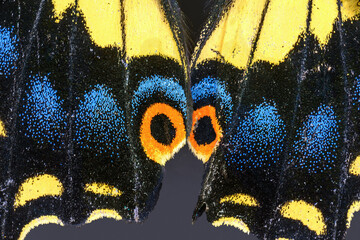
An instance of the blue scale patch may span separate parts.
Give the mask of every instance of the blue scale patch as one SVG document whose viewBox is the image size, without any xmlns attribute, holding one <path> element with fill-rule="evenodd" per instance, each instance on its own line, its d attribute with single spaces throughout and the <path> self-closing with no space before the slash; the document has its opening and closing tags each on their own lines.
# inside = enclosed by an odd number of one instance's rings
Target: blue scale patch
<svg viewBox="0 0 360 240">
<path fill-rule="evenodd" d="M 353 106 L 357 108 L 358 111 L 360 111 L 360 76 L 356 77 L 355 78 L 353 91 L 352 98 Z"/>
<path fill-rule="evenodd" d="M 230 95 L 226 90 L 224 85 L 220 83 L 220 81 L 214 78 L 208 77 L 207 77 L 193 86 L 191 89 L 192 97 L 194 103 L 198 102 L 200 100 L 211 97 L 212 98 L 219 101 L 220 105 L 223 109 L 226 115 L 226 123 L 230 123 L 232 115 L 233 108 L 232 99 Z"/>
<path fill-rule="evenodd" d="M 230 167 L 240 171 L 251 168 L 267 167 L 280 162 L 281 155 L 283 151 L 285 132 L 285 126 L 283 121 L 280 116 L 276 107 L 266 102 L 264 102 L 247 113 L 243 118 L 239 120 L 236 130 L 231 136 L 227 148 L 226 155 L 227 162 Z"/>
<path fill-rule="evenodd" d="M 119 151 L 117 151 L 121 143 L 127 141 L 124 117 L 124 112 L 119 108 L 115 99 L 114 99 L 110 89 L 102 85 L 96 85 L 93 89 L 84 95 L 84 100 L 80 102 L 78 109 L 74 113 L 75 118 L 74 135 L 74 140 L 80 148 L 92 149 L 96 149 L 98 154 L 107 153 L 111 157 L 117 156 Z M 66 112 L 62 108 L 63 101 L 57 95 L 57 91 L 53 89 L 50 82 L 47 77 L 31 76 L 29 81 L 26 85 L 26 94 L 24 100 L 23 111 L 20 115 L 22 125 L 26 127 L 25 136 L 36 140 L 40 145 L 44 146 L 48 145 L 52 146 L 53 150 L 64 147 L 64 136 L 67 130 Z"/>
<path fill-rule="evenodd" d="M 164 78 L 156 75 L 151 77 L 141 82 L 138 88 L 134 93 L 133 98 L 131 105 L 134 112 L 132 115 L 137 117 L 137 112 L 140 105 L 147 99 L 151 98 L 154 94 L 159 93 L 166 98 L 170 99 L 178 103 L 176 107 L 180 108 L 184 117 L 186 118 L 187 112 L 187 102 L 185 93 L 183 89 L 179 83 L 170 78 Z"/>
<path fill-rule="evenodd" d="M 127 142 L 124 116 L 124 112 L 119 108 L 117 103 L 112 94 L 110 89 L 102 85 L 96 85 L 94 89 L 84 95 L 84 100 L 80 103 L 79 108 L 76 112 L 76 118 L 75 123 L 77 127 L 75 133 L 76 139 L 81 148 L 92 149 L 96 149 L 98 154 L 107 153 L 110 157 L 119 156 L 118 149 L 121 142 Z"/>
<path fill-rule="evenodd" d="M 339 123 L 336 117 L 332 106 L 321 105 L 318 109 L 310 114 L 304 122 L 303 127 L 297 131 L 296 141 L 293 146 L 293 152 L 290 156 L 290 160 L 295 163 L 295 167 L 302 168 L 306 168 L 311 173 L 322 172 L 327 169 L 331 169 L 337 156 L 336 151 L 339 139 L 338 126 Z"/>
<path fill-rule="evenodd" d="M 13 29 L 11 28 L 5 28 L 0 26 L 0 76 L 5 76 L 5 78 L 7 78 L 15 68 L 15 63 L 17 60 L 18 56 L 18 52 L 16 51 L 17 41 L 16 35 L 13 34 Z"/>
<path fill-rule="evenodd" d="M 24 110 L 20 115 L 21 119 L 21 124 L 27 126 L 26 136 L 36 139 L 41 145 L 45 145 L 50 144 L 53 148 L 57 147 L 61 147 L 65 144 L 61 139 L 66 128 L 65 113 L 61 107 L 62 102 L 57 95 L 57 91 L 52 88 L 47 76 L 42 77 L 40 76 L 30 76 L 30 80 L 26 84 L 26 94 L 24 100 L 24 105 L 22 106 Z"/>
</svg>

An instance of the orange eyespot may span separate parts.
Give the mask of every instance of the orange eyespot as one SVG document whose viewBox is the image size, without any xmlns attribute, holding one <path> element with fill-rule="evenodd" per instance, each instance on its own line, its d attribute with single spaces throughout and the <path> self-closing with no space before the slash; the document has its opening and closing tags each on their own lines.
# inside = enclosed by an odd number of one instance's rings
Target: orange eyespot
<svg viewBox="0 0 360 240">
<path fill-rule="evenodd" d="M 201 108 L 193 112 L 192 127 L 189 139 L 190 147 L 197 157 L 203 161 L 204 163 L 208 161 L 212 153 L 218 144 L 222 136 L 222 130 L 218 122 L 216 115 L 216 109 L 212 106 L 208 105 Z"/>
<path fill-rule="evenodd" d="M 148 107 L 143 117 L 140 129 L 140 137 L 142 145 L 147 156 L 152 160 L 162 165 L 163 165 L 185 144 L 186 132 L 184 122 L 182 115 L 179 111 L 168 105 L 163 103 L 156 103 Z"/>
</svg>

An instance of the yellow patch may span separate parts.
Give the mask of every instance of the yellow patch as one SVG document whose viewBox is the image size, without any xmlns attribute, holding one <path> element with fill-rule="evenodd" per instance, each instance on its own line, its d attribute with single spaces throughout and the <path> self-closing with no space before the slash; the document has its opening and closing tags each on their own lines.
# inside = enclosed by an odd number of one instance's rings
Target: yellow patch
<svg viewBox="0 0 360 240">
<path fill-rule="evenodd" d="M 165 16 L 164 11 L 160 3 L 162 1 L 154 0 L 124 0 L 125 19 L 126 47 L 127 56 L 132 57 L 155 55 L 160 55 L 174 59 L 181 64 L 182 62 L 180 54 L 181 48 L 180 50 L 174 38 L 174 35 L 169 23 Z"/>
<path fill-rule="evenodd" d="M 101 47 L 116 46 L 121 48 L 122 46 L 121 20 L 120 1 L 118 0 L 78 0 L 78 8 L 83 12 L 86 22 L 88 28 L 91 36 L 93 40 L 97 45 Z"/>
<path fill-rule="evenodd" d="M 219 143 L 221 138 L 222 138 L 222 131 L 221 127 L 218 122 L 216 115 L 216 111 L 214 107 L 210 105 L 209 105 L 202 107 L 193 112 L 192 117 L 192 127 L 189 138 L 189 144 L 190 148 L 195 155 L 204 162 L 204 163 L 208 161 L 211 156 L 211 155 L 216 148 Z M 211 121 L 211 124 L 215 132 L 216 136 L 214 140 L 210 143 L 206 144 L 198 144 L 195 138 L 195 134 L 194 133 L 196 124 L 201 118 L 206 117 L 210 117 Z"/>
<path fill-rule="evenodd" d="M 57 18 L 57 22 L 59 22 L 62 18 L 63 17 L 62 15 L 65 11 L 66 9 L 70 7 L 70 6 L 75 4 L 75 0 L 52 0 L 53 6 L 54 4 L 54 9 L 55 17 Z"/>
<path fill-rule="evenodd" d="M 222 57 L 228 62 L 240 69 L 245 68 L 249 63 L 249 57 L 259 26 L 263 9 L 264 9 L 266 0 L 244 0 L 240 1 L 235 1 L 230 9 L 223 17 L 220 21 L 217 27 L 213 32 L 203 48 L 199 57 L 198 62 L 211 59 L 221 59 Z"/>
<path fill-rule="evenodd" d="M 61 196 L 63 192 L 63 186 L 61 182 L 54 176 L 47 174 L 42 174 L 44 175 L 37 176 L 30 178 L 26 179 L 21 185 L 18 190 L 17 194 L 15 196 L 14 209 L 21 206 L 25 205 L 28 201 L 32 201 L 41 197 L 50 196 Z"/>
<path fill-rule="evenodd" d="M 95 44 L 101 47 L 116 46 L 121 48 L 122 46 L 121 20 L 120 1 L 116 0 L 79 0 L 77 5 L 78 10 L 82 12 L 91 37 Z M 58 19 L 58 21 L 62 19 L 62 13 L 71 5 L 75 5 L 75 0 L 53 0 L 54 7 L 55 11 L 55 15 Z"/>
<path fill-rule="evenodd" d="M 338 11 L 337 0 L 313 0 L 312 13 L 310 27 L 311 32 L 316 36 L 322 46 L 324 46 L 328 41 L 333 31 L 333 27 L 335 22 L 338 18 Z M 358 4 L 358 0 L 343 0 L 341 6 L 342 20 L 344 21 L 352 19 L 360 13 L 360 7 Z"/>
<path fill-rule="evenodd" d="M 99 219 L 106 218 L 111 218 L 119 221 L 120 220 L 123 218 L 114 210 L 110 209 L 96 209 L 98 210 L 94 210 L 87 219 L 86 222 L 87 224 L 97 220 Z"/>
<path fill-rule="evenodd" d="M 282 1 L 276 0 L 278 1 L 270 1 L 261 31 L 260 36 L 254 56 L 253 63 L 262 60 L 267 61 L 274 64 L 278 64 L 284 60 L 287 55 L 296 43 L 300 34 L 306 30 L 306 22 L 308 11 L 308 0 Z"/>
<path fill-rule="evenodd" d="M 343 20 L 356 19 L 354 18 L 359 19 L 360 9 L 360 5 L 358 0 L 341 0 L 342 3 L 341 8 L 342 18 Z"/>
<path fill-rule="evenodd" d="M 146 111 L 143 116 L 140 129 L 140 139 L 145 152 L 147 157 L 159 164 L 164 166 L 167 161 L 186 144 L 186 132 L 184 122 L 182 115 L 179 111 L 172 107 L 166 104 L 162 103 L 155 103 L 148 107 Z M 162 114 L 166 115 L 170 121 L 175 129 L 175 136 L 171 143 L 168 145 L 163 144 L 157 141 L 153 136 L 151 132 L 151 121 L 155 116 Z"/>
<path fill-rule="evenodd" d="M 324 218 L 320 210 L 313 205 L 310 204 L 302 200 L 298 201 L 290 201 L 284 204 L 281 208 L 281 213 L 283 217 L 291 219 L 300 221 L 303 225 L 307 226 L 310 230 L 314 231 L 317 235 L 322 235 L 326 234 L 326 226 L 324 220 Z"/>
<path fill-rule="evenodd" d="M 255 198 L 249 195 L 240 193 L 236 193 L 238 194 L 229 195 L 224 197 L 220 199 L 220 203 L 229 202 L 240 205 L 251 206 L 259 207 L 259 204 Z"/>
<path fill-rule="evenodd" d="M 217 220 L 212 223 L 213 226 L 218 227 L 222 225 L 231 226 L 237 228 L 245 233 L 249 234 L 250 232 L 250 230 L 248 226 L 240 219 L 232 217 L 223 217 Z"/>
<path fill-rule="evenodd" d="M 314 0 L 312 7 L 312 13 L 311 17 L 310 28 L 311 32 L 315 35 L 322 46 L 324 46 L 328 41 L 331 34 L 333 30 L 333 25 L 338 16 L 338 11 L 337 0 Z"/>
<path fill-rule="evenodd" d="M 122 195 L 122 192 L 113 186 L 103 183 L 92 183 L 90 184 L 86 184 L 84 188 L 85 191 L 90 192 L 101 195 L 105 195 L 115 197 L 117 197 Z"/>
<path fill-rule="evenodd" d="M 0 137 L 7 137 L 7 133 L 6 132 L 4 123 L 0 120 Z"/>
<path fill-rule="evenodd" d="M 126 42 L 126 52 L 129 59 L 136 57 L 154 55 L 159 55 L 176 60 L 179 64 L 183 64 L 180 54 L 184 55 L 184 49 L 180 49 L 175 39 L 175 34 L 179 29 L 172 30 L 159 0 L 126 0 L 122 1 L 116 0 L 78 0 L 77 6 L 77 10 L 83 13 L 84 18 L 91 37 L 95 44 L 101 47 L 107 47 L 111 46 L 121 48 Z M 75 5 L 76 0 L 52 0 L 54 5 L 54 11 L 57 23 L 63 18 L 63 14 L 68 7 Z M 121 7 L 124 6 L 125 21 L 123 26 L 121 24 Z M 123 43 L 122 32 L 123 27 L 125 27 L 125 43 Z"/>
<path fill-rule="evenodd" d="M 296 44 L 300 36 L 305 33 L 307 24 L 306 22 L 309 12 L 308 6 L 309 0 L 304 0 L 290 1 L 276 0 L 270 1 L 261 30 L 259 29 L 260 21 L 265 5 L 265 0 L 252 1 L 248 0 L 236 1 L 224 15 L 212 33 L 202 49 L 197 46 L 196 51 L 201 51 L 196 63 L 197 64 L 201 63 L 207 60 L 220 60 L 222 59 L 240 69 L 245 69 L 249 66 L 259 61 L 266 61 L 276 65 L 283 61 Z M 334 30 L 333 28 L 334 24 L 338 18 L 338 11 L 337 0 L 313 0 L 312 7 L 310 27 L 310 31 L 318 40 L 321 46 L 326 45 Z M 357 0 L 342 0 L 341 9 L 343 22 L 350 19 L 359 19 L 360 7 Z M 249 62 L 250 53 L 253 46 L 255 37 L 260 30 L 260 35 L 251 64 Z"/>
<path fill-rule="evenodd" d="M 357 156 L 355 160 L 351 163 L 349 169 L 349 173 L 356 176 L 360 176 L 360 156 Z"/>
<path fill-rule="evenodd" d="M 360 211 L 360 201 L 354 201 L 351 205 L 348 211 L 347 216 L 347 228 L 350 228 L 350 225 L 355 212 L 356 212 Z"/>
<path fill-rule="evenodd" d="M 24 226 L 20 234 L 19 240 L 24 240 L 27 234 L 33 229 L 41 225 L 53 223 L 51 224 L 57 224 L 63 226 L 65 225 L 63 223 L 57 216 L 53 215 L 45 215 L 47 216 L 42 216 L 33 220 Z"/>
</svg>

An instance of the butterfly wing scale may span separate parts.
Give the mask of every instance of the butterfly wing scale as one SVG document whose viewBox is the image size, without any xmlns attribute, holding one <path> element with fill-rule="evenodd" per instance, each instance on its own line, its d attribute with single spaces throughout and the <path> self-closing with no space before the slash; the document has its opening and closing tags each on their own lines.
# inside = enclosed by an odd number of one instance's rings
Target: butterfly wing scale
<svg viewBox="0 0 360 240">
<path fill-rule="evenodd" d="M 358 58 L 359 8 L 357 1 L 220 1 L 216 2 L 222 14 L 207 27 L 194 55 L 191 76 L 194 107 L 193 125 L 189 141 L 195 154 L 205 162 L 206 173 L 197 208 L 194 213 L 194 218 L 198 217 L 206 208 L 208 220 L 216 226 L 232 225 L 247 233 L 251 232 L 263 239 L 342 239 L 350 222 L 351 212 L 357 209 L 358 190 L 357 177 L 352 170 L 358 154 L 357 131 L 358 112 L 355 94 L 359 70 Z M 214 132 L 211 139 L 205 139 L 205 132 Z M 211 107 L 216 111 L 214 115 L 210 114 Z M 204 121 L 209 115 L 212 121 Z"/>
<path fill-rule="evenodd" d="M 2 238 L 23 239 L 32 228 L 44 223 L 71 224 L 83 224 L 105 217 L 138 222 L 144 220 L 155 205 L 160 190 L 164 164 L 185 142 L 186 130 L 187 98 L 184 86 L 187 80 L 185 50 L 179 9 L 175 1 L 142 1 L 141 7 L 138 1 L 41 1 L 2 1 L 1 6 L 0 36 L 1 85 L 1 172 L 1 230 Z"/>
</svg>

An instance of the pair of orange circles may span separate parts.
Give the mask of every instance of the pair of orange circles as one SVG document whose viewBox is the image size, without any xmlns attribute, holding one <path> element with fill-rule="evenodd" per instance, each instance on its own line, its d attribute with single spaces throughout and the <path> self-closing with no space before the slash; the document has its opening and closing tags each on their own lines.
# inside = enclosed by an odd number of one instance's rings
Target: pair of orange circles
<svg viewBox="0 0 360 240">
<path fill-rule="evenodd" d="M 150 106 L 145 112 L 142 119 L 140 130 L 140 137 L 141 143 L 147 156 L 152 160 L 160 164 L 160 165 L 164 165 L 186 142 L 186 132 L 183 117 L 179 111 L 172 107 L 167 104 L 161 103 L 155 103 Z M 157 141 L 153 136 L 151 132 L 151 125 L 152 119 L 156 116 L 161 114 L 165 115 L 169 119 L 175 130 L 175 136 L 172 140 L 170 144 L 166 145 Z"/>
<path fill-rule="evenodd" d="M 200 108 L 193 112 L 192 121 L 192 127 L 189 139 L 190 147 L 197 157 L 203 161 L 204 163 L 208 161 L 211 155 L 218 144 L 219 143 L 222 136 L 222 130 L 218 122 L 216 115 L 216 111 L 214 107 L 210 105 L 208 105 Z M 198 144 L 198 143 L 195 138 L 195 131 L 196 131 L 195 127 L 198 121 L 205 117 L 209 117 L 211 120 L 211 126 L 213 129 L 215 133 L 215 137 L 213 141 L 207 144 Z"/>
</svg>

